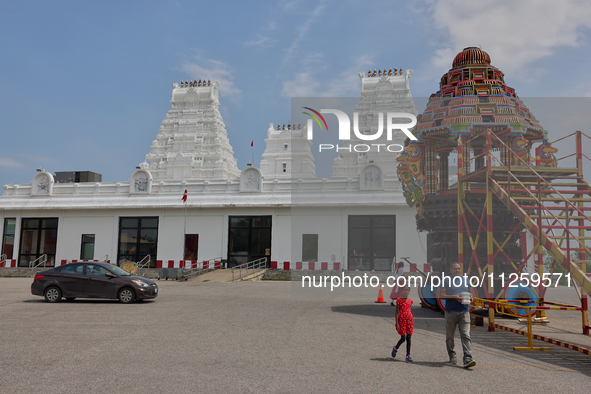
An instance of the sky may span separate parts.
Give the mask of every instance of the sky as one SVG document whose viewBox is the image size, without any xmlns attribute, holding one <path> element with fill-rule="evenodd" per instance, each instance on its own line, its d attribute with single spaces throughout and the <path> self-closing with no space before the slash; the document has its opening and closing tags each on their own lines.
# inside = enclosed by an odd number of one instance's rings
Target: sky
<svg viewBox="0 0 591 394">
<path fill-rule="evenodd" d="M 591 98 L 591 3 L 581 0 L 472 1 L 468 0 L 365 1 L 297 0 L 268 2 L 122 1 L 4 1 L 0 3 L 0 127 L 2 138 L 0 158 L 0 184 L 29 183 L 40 166 L 52 173 L 63 171 L 92 171 L 102 174 L 105 182 L 126 181 L 147 153 L 170 106 L 172 83 L 202 78 L 220 81 L 220 110 L 241 171 L 252 158 L 250 143 L 254 141 L 255 164 L 259 164 L 269 123 L 289 123 L 291 97 L 359 97 L 360 83 L 357 73 L 372 69 L 397 68 L 413 69 L 410 85 L 413 97 L 427 97 L 438 90 L 439 79 L 449 69 L 456 54 L 466 46 L 479 46 L 491 56 L 492 64 L 505 72 L 505 80 L 521 98 Z M 548 107 L 537 112 L 530 108 L 552 137 L 553 131 L 545 122 L 563 132 L 581 129 L 591 135 L 586 117 L 561 123 L 562 115 Z M 576 100 L 586 114 L 590 100 Z"/>
</svg>

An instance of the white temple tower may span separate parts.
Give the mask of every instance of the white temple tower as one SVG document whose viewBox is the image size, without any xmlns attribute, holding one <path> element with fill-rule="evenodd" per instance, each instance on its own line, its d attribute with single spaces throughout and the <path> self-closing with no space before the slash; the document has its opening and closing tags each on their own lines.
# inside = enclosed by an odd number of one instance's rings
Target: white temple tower
<svg viewBox="0 0 591 394">
<path fill-rule="evenodd" d="M 156 139 L 152 143 L 151 150 L 146 156 L 146 161 L 140 164 L 141 169 L 148 169 L 155 180 L 176 179 L 237 179 L 240 175 L 227 134 L 223 120 L 219 110 L 218 90 L 219 82 L 210 83 L 204 80 L 197 82 L 181 82 L 181 86 L 174 83 L 172 92 L 171 107 L 163 121 Z"/>
<path fill-rule="evenodd" d="M 276 129 L 272 123 L 271 123 L 267 132 L 266 146 L 260 166 L 263 175 L 266 179 L 287 178 L 300 179 L 316 177 L 314 159 L 311 150 L 312 142 L 306 138 L 307 133 L 306 128 L 299 125 L 278 125 Z"/>
<path fill-rule="evenodd" d="M 386 176 L 396 176 L 397 163 L 396 158 L 399 154 L 386 151 L 385 146 L 392 144 L 404 145 L 405 135 L 400 129 L 393 132 L 393 140 L 388 141 L 386 134 L 386 113 L 391 112 L 397 112 L 410 113 L 416 116 L 417 112 L 412 97 L 409 86 L 409 80 L 412 74 L 412 70 L 407 70 L 404 74 L 401 68 L 399 74 L 396 69 L 388 71 L 384 69 L 383 73 L 374 71 L 366 76 L 363 72 L 358 74 L 361 81 L 361 96 L 354 111 L 359 114 L 358 124 L 360 132 L 364 134 L 375 134 L 378 129 L 379 120 L 378 116 L 381 112 L 384 130 L 381 138 L 370 141 L 363 141 L 356 137 L 353 131 L 353 119 L 351 119 L 351 140 L 340 145 L 346 146 L 360 144 L 384 144 L 384 147 L 379 147 L 380 151 L 377 151 L 378 147 L 373 147 L 369 152 L 359 152 L 343 150 L 339 150 L 339 156 L 333 160 L 333 177 L 357 177 L 363 168 L 370 163 L 377 165 L 382 168 Z M 399 123 L 409 122 L 409 119 L 400 119 Z"/>
</svg>

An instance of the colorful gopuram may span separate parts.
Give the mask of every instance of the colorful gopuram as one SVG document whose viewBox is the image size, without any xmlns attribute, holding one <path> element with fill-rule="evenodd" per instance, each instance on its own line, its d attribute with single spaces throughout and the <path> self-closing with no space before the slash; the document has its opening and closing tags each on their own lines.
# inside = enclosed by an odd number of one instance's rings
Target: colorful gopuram
<svg viewBox="0 0 591 394">
<path fill-rule="evenodd" d="M 414 131 L 419 141 L 408 142 L 405 150 L 398 158 L 399 163 L 398 172 L 408 204 L 418 206 L 417 224 L 419 231 L 428 231 L 428 260 L 434 264 L 435 270 L 444 270 L 450 262 L 457 261 L 458 252 L 457 235 L 457 193 L 450 181 L 449 167 L 451 160 L 459 165 L 458 176 L 483 169 L 485 165 L 486 130 L 490 130 L 516 153 L 512 153 L 502 144 L 498 148 L 500 158 L 504 165 L 523 166 L 527 163 L 548 166 L 557 166 L 552 154 L 557 150 L 547 143 L 546 132 L 534 116 L 505 81 L 503 72 L 491 64 L 490 55 L 477 47 L 467 47 L 453 59 L 452 68 L 441 77 L 439 90 L 430 96 L 426 109 L 418 118 Z M 505 209 L 500 201 L 494 201 L 497 228 L 503 234 L 505 227 L 510 233 L 517 223 L 515 218 Z M 485 185 L 475 183 L 467 185 L 467 201 L 480 209 L 485 195 Z M 521 247 L 517 244 L 518 231 L 505 248 L 512 260 L 520 260 Z M 538 160 L 531 157 L 530 152 L 534 143 L 538 143 Z M 477 251 L 480 258 L 486 259 L 486 244 Z M 498 255 L 494 263 L 502 264 L 506 262 L 505 256 Z M 471 252 L 468 245 L 464 245 L 465 253 Z"/>
</svg>

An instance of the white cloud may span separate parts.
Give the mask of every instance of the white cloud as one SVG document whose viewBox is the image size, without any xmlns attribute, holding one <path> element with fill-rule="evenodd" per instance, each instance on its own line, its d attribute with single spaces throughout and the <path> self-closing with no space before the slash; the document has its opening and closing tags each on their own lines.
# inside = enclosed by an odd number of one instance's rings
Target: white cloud
<svg viewBox="0 0 591 394">
<path fill-rule="evenodd" d="M 258 39 L 249 41 L 244 44 L 246 46 L 258 47 L 263 48 L 267 48 L 273 46 L 274 43 L 278 41 L 279 40 L 274 40 L 269 37 L 265 37 L 258 35 Z"/>
<path fill-rule="evenodd" d="M 282 0 L 279 5 L 284 11 L 288 11 L 291 10 L 296 9 L 298 5 L 301 1 L 299 0 Z"/>
<path fill-rule="evenodd" d="M 235 86 L 233 80 L 233 71 L 230 66 L 223 62 L 211 59 L 204 59 L 197 57 L 197 63 L 193 63 L 187 62 L 182 65 L 182 70 L 188 74 L 190 79 L 205 79 L 214 81 L 216 80 L 220 82 L 219 90 L 224 96 L 236 102 L 240 101 L 242 97 L 242 91 Z"/>
<path fill-rule="evenodd" d="M 316 56 L 316 54 L 311 54 L 304 63 L 309 64 L 314 71 L 307 71 L 296 74 L 292 80 L 284 82 L 281 94 L 288 97 L 331 97 L 354 96 L 358 95 L 360 85 L 358 74 L 360 72 L 364 72 L 367 67 L 373 65 L 373 55 L 364 55 L 359 57 L 352 62 L 352 66 L 329 78 L 325 78 L 326 71 L 318 72 L 318 70 L 327 68 L 325 66 L 316 64 L 321 62 L 323 56 Z"/>
<path fill-rule="evenodd" d="M 318 66 L 319 65 L 323 67 L 324 59 L 325 58 L 323 53 L 317 52 L 312 52 L 303 57 L 300 61 L 301 65 L 305 67 L 308 67 L 314 65 L 314 66 Z"/>
<path fill-rule="evenodd" d="M 296 74 L 293 80 L 284 82 L 283 88 L 281 94 L 288 97 L 316 97 L 318 94 L 318 89 L 320 85 L 311 74 L 306 72 Z"/>
<path fill-rule="evenodd" d="M 8 158 L 0 158 L 0 167 L 13 168 L 26 168 L 27 166 L 12 159 Z"/>
<path fill-rule="evenodd" d="M 469 46 L 480 46 L 491 56 L 492 64 L 505 72 L 523 79 L 534 70 L 536 61 L 553 54 L 561 47 L 577 47 L 583 44 L 585 31 L 591 27 L 591 3 L 585 0 L 499 0 L 490 2 L 467 0 L 430 0 L 432 16 L 435 27 L 441 29 L 445 34 L 445 43 L 441 49 L 437 50 L 432 58 L 432 67 L 436 67 L 438 72 L 445 71 L 451 67 L 451 59 L 463 48 Z"/>
<path fill-rule="evenodd" d="M 291 59 L 292 55 L 294 55 L 298 48 L 301 41 L 307 33 L 313 24 L 320 15 L 322 11 L 326 6 L 325 4 L 326 2 L 325 0 L 321 0 L 319 3 L 302 25 L 298 29 L 298 35 L 293 41 L 290 47 L 286 49 L 286 54 L 284 58 L 284 64 L 288 63 Z M 284 8 L 287 9 L 287 7 Z"/>
</svg>

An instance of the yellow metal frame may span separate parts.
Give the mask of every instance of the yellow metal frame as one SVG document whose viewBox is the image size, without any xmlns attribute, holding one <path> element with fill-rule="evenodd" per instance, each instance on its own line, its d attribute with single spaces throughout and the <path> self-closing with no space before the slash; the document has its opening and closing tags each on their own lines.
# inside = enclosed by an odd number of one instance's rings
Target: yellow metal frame
<svg viewBox="0 0 591 394">
<path fill-rule="evenodd" d="M 527 322 L 527 327 L 528 347 L 512 347 L 516 351 L 545 351 L 550 349 L 547 347 L 534 347 L 533 344 L 532 317 L 532 310 L 536 310 L 537 306 L 529 306 L 513 304 L 505 300 L 496 301 L 478 298 L 473 298 L 474 307 L 480 309 L 489 308 L 489 322 L 488 320 L 489 328 L 494 326 L 494 313 L 497 312 L 508 316 L 521 317 L 521 316 L 517 314 L 517 309 L 528 309 Z M 490 304 L 494 304 L 494 308 L 489 307 Z"/>
</svg>

